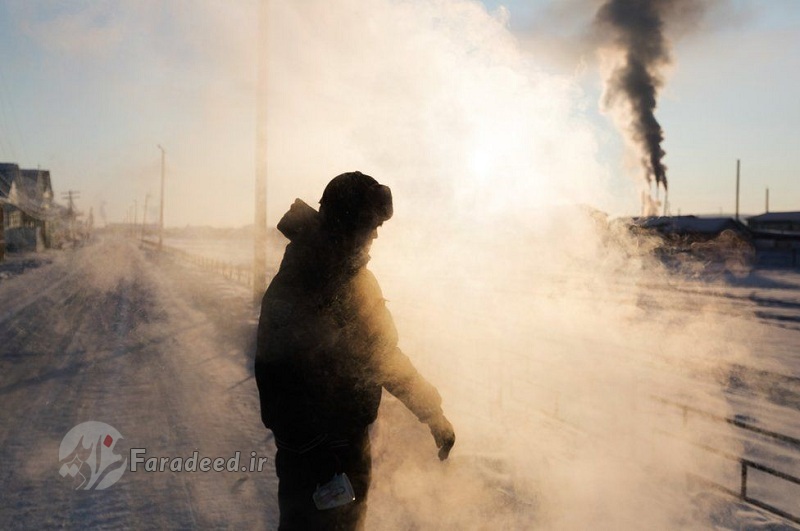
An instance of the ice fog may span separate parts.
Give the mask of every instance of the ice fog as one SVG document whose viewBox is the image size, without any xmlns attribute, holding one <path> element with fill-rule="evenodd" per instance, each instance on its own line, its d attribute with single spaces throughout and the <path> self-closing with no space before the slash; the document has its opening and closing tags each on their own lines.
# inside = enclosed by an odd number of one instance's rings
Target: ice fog
<svg viewBox="0 0 800 531">
<path fill-rule="evenodd" d="M 273 3 L 270 14 L 270 220 L 274 220 L 296 196 L 314 202 L 328 179 L 341 172 L 358 169 L 393 187 L 396 216 L 382 228 L 372 251 L 372 264 L 397 322 L 403 348 L 443 393 L 445 409 L 456 427 L 458 440 L 450 462 L 439 464 L 427 432 L 389 399 L 373 434 L 375 465 L 369 524 L 377 528 L 641 528 L 662 529 L 707 524 L 705 515 L 691 504 L 686 471 L 722 478 L 732 471 L 682 442 L 688 439 L 712 441 L 734 453 L 723 432 L 688 422 L 658 399 L 692 403 L 698 399 L 726 413 L 720 387 L 726 361 L 748 355 L 732 315 L 681 297 L 672 289 L 678 283 L 651 258 L 645 242 L 633 241 L 625 230 L 616 229 L 592 207 L 603 208 L 608 199 L 607 174 L 597 160 L 597 137 L 581 111 L 589 104 L 571 79 L 537 70 L 536 59 L 522 55 L 505 24 L 506 11 L 488 13 L 477 2 L 340 2 L 334 10 L 328 2 Z"/>
<path fill-rule="evenodd" d="M 739 320 L 737 310 L 684 294 L 680 280 L 652 258 L 650 245 L 609 222 L 602 213 L 611 203 L 608 171 L 598 161 L 598 138 L 584 110 L 599 103 L 586 98 L 573 79 L 539 69 L 537 57 L 524 54 L 508 29 L 505 9 L 489 12 L 478 2 L 467 0 L 270 1 L 267 52 L 255 46 L 257 3 L 171 5 L 177 20 L 182 9 L 197 30 L 196 40 L 182 45 L 206 54 L 195 75 L 207 112 L 184 137 L 186 147 L 170 146 L 170 185 L 183 178 L 184 196 L 167 189 L 167 208 L 209 210 L 226 207 L 233 197 L 251 199 L 251 177 L 228 171 L 227 165 L 250 154 L 255 127 L 234 129 L 226 115 L 249 113 L 255 100 L 241 103 L 239 95 L 254 92 L 257 53 L 268 53 L 268 219 L 272 227 L 297 196 L 315 206 L 327 181 L 341 172 L 359 170 L 392 187 L 396 215 L 378 231 L 371 262 L 397 324 L 403 349 L 441 393 L 458 437 L 450 461 L 439 463 L 430 433 L 389 396 L 372 433 L 374 468 L 368 523 L 369 529 L 665 529 L 709 526 L 708 515 L 693 499 L 686 472 L 726 479 L 736 470 L 685 443 L 691 439 L 737 454 L 739 450 L 725 429 L 689 419 L 664 401 L 703 405 L 719 414 L 729 414 L 722 392 L 728 362 L 746 358 L 757 336 Z M 251 410 L 252 427 L 240 428 L 247 378 L 221 382 L 217 347 L 203 343 L 203 316 L 177 330 L 199 361 L 158 392 L 179 394 L 169 415 L 190 413 L 227 434 L 231 424 L 245 431 L 228 434 L 232 445 L 265 436 Z M 203 477 L 197 491 L 237 496 L 245 511 L 277 510 L 260 490 L 241 503 L 244 478 L 230 488 L 215 477 Z M 139 262 L 124 270 L 121 260 L 102 266 L 93 281 L 102 290 L 118 287 L 121 278 L 149 269 Z M 174 435 L 174 418 L 165 418 L 158 432 L 178 446 L 207 433 L 203 424 Z M 135 396 L 150 397 L 160 368 L 143 366 L 148 371 Z M 213 306 L 231 336 L 243 327 L 214 299 Z M 224 523 L 228 498 L 213 495 L 209 512 Z M 233 388 L 236 408 L 203 407 Z M 141 3 L 130 9 L 145 21 L 157 4 Z M 164 500 L 181 488 L 164 478 Z M 179 63 L 164 59 L 158 67 L 163 76 Z M 218 379 L 217 386 L 205 387 L 202 370 Z M 141 475 L 135 480 L 145 493 L 151 485 Z M 192 124 L 174 125 L 177 139 Z M 197 381 L 195 393 L 177 384 Z M 175 86 L 170 93 L 177 101 L 184 87 Z M 176 502 L 173 517 L 186 509 Z"/>
</svg>

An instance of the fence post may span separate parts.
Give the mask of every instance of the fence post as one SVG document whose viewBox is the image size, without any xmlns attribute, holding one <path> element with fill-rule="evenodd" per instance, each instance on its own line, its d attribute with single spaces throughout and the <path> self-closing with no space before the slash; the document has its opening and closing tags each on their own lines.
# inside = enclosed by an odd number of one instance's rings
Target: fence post
<svg viewBox="0 0 800 531">
<path fill-rule="evenodd" d="M 747 464 L 745 460 L 741 460 L 741 478 L 740 495 L 742 500 L 747 500 Z"/>
</svg>

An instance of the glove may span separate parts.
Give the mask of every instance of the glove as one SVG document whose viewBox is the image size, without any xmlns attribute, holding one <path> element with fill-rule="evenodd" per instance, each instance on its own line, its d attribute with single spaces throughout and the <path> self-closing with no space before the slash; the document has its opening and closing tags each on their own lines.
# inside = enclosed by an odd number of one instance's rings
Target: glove
<svg viewBox="0 0 800 531">
<path fill-rule="evenodd" d="M 439 451 L 438 455 L 440 460 L 444 460 L 448 458 L 450 451 L 454 445 L 455 441 L 455 434 L 451 423 L 442 415 L 429 423 L 429 427 Z"/>
</svg>

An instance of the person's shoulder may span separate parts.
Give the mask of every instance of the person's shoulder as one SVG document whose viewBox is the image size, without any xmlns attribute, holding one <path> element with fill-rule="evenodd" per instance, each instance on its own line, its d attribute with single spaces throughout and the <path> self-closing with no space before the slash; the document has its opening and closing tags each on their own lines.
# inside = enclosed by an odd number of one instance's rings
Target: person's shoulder
<svg viewBox="0 0 800 531">
<path fill-rule="evenodd" d="M 383 295 L 377 278 L 372 271 L 365 267 L 362 267 L 354 277 L 354 282 L 357 293 L 363 299 L 378 299 L 383 300 Z"/>
<path fill-rule="evenodd" d="M 359 269 L 357 273 L 356 277 L 361 279 L 362 282 L 367 282 L 371 283 L 378 284 L 377 278 L 373 272 L 366 266 Z"/>
</svg>

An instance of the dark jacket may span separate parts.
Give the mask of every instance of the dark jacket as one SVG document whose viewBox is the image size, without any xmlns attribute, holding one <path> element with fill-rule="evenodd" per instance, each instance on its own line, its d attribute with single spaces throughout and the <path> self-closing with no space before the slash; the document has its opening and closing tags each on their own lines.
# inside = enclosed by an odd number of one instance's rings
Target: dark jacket
<svg viewBox="0 0 800 531">
<path fill-rule="evenodd" d="M 278 447 L 304 452 L 326 440 L 353 437 L 376 419 L 382 388 L 397 396 L 423 423 L 442 417 L 441 398 L 435 388 L 420 376 L 409 360 L 397 347 L 397 332 L 375 277 L 366 267 L 369 256 L 345 251 L 321 226 L 319 213 L 298 199 L 278 224 L 278 229 L 290 240 L 278 273 L 271 282 L 263 298 L 258 333 L 255 374 L 260 396 L 262 421 L 274 434 Z"/>
</svg>

